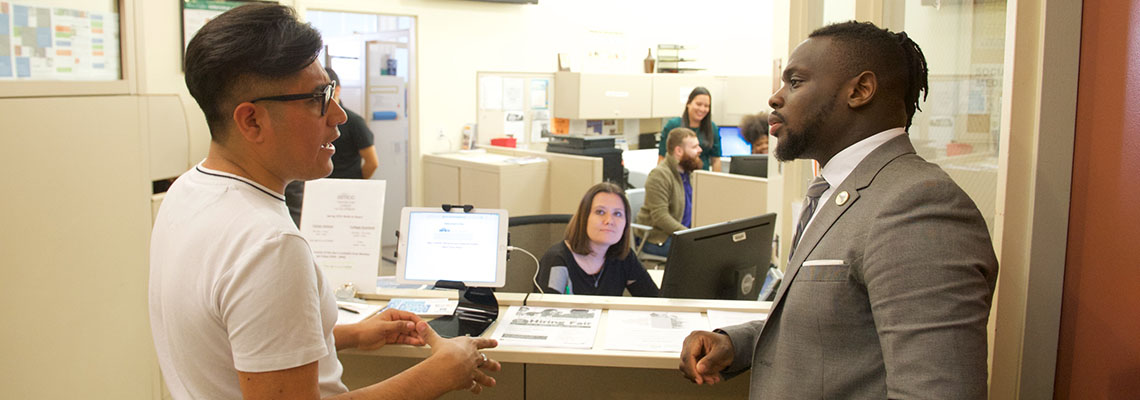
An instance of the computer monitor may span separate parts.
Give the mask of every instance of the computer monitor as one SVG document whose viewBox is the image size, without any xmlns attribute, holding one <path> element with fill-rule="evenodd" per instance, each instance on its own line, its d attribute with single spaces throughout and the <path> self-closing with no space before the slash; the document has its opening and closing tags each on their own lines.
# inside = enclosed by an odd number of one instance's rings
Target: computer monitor
<svg viewBox="0 0 1140 400">
<path fill-rule="evenodd" d="M 423 284 L 434 284 L 441 280 L 462 282 L 469 287 L 504 287 L 506 280 L 506 258 L 508 219 L 507 210 L 489 209 L 472 209 L 466 212 L 460 207 L 455 207 L 449 212 L 439 208 L 426 208 L 406 207 L 402 209 L 398 243 L 396 280 L 400 283 Z"/>
<path fill-rule="evenodd" d="M 735 126 L 718 126 L 719 134 L 721 141 L 721 157 L 727 157 L 751 154 L 751 145 L 742 135 L 739 127 Z"/>
<path fill-rule="evenodd" d="M 776 214 L 771 213 L 675 232 L 672 237 L 661 288 L 661 297 L 683 298 L 756 300 L 770 265 Z"/>
<path fill-rule="evenodd" d="M 749 154 L 743 155 L 733 156 L 729 162 L 729 173 L 752 176 L 756 177 L 767 178 L 768 166 L 768 154 Z"/>
</svg>

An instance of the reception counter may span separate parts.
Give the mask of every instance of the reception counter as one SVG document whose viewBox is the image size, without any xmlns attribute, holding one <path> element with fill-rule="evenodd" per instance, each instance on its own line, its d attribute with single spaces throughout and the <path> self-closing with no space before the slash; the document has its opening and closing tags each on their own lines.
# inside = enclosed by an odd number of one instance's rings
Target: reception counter
<svg viewBox="0 0 1140 400">
<path fill-rule="evenodd" d="M 523 305 L 542 307 L 591 308 L 603 310 L 593 349 L 574 349 L 503 346 L 485 351 L 486 355 L 503 363 L 503 371 L 493 374 L 499 385 L 483 391 L 479 398 L 508 399 L 622 399 L 747 398 L 748 374 L 714 386 L 698 386 L 687 381 L 678 370 L 679 354 L 672 352 L 620 351 L 603 349 L 602 341 L 606 334 L 608 310 L 627 310 L 689 312 L 705 312 L 710 309 L 745 312 L 768 312 L 769 302 L 558 295 L 499 293 L 497 297 L 503 314 L 510 305 Z M 382 380 L 412 366 L 430 355 L 430 348 L 401 345 L 390 345 L 374 351 L 344 350 L 338 354 L 345 368 L 343 380 L 350 388 L 362 387 Z M 439 297 L 457 298 L 456 291 L 436 291 L 387 289 L 376 295 L 361 295 L 367 300 L 382 303 L 392 298 Z M 449 393 L 445 398 L 470 398 L 470 392 Z M 482 337 L 491 337 L 501 319 L 487 329 Z"/>
</svg>

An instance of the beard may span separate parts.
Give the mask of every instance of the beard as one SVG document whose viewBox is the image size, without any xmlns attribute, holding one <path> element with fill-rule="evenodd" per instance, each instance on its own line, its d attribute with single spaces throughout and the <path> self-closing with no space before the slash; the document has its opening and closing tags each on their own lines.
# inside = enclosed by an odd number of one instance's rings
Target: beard
<svg viewBox="0 0 1140 400">
<path fill-rule="evenodd" d="M 703 161 L 698 157 L 691 157 L 687 155 L 683 155 L 681 160 L 679 160 L 679 166 L 686 172 L 690 172 L 699 169 L 703 168 Z"/>
<path fill-rule="evenodd" d="M 828 113 L 834 106 L 834 102 L 822 104 L 804 118 L 804 125 L 800 130 L 795 130 L 788 126 L 786 120 L 784 128 L 785 132 L 782 139 L 777 136 L 777 145 L 774 154 L 777 160 L 783 162 L 801 158 L 805 152 L 816 147 L 816 141 L 820 134 L 821 128 Z M 783 115 L 773 112 L 777 115 L 783 119 Z"/>
</svg>

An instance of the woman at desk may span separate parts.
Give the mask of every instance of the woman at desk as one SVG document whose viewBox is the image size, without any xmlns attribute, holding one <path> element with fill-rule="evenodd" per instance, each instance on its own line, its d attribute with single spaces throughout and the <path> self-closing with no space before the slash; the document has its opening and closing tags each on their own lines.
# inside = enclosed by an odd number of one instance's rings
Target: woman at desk
<svg viewBox="0 0 1140 400">
<path fill-rule="evenodd" d="M 697 133 L 698 140 L 702 151 L 700 157 L 703 163 L 702 169 L 721 172 L 721 142 L 716 124 L 711 121 L 711 94 L 705 87 L 696 87 L 690 92 L 685 108 L 681 117 L 674 117 L 667 122 L 662 131 L 659 142 L 659 163 L 663 160 L 667 152 L 666 147 L 666 139 L 669 132 L 678 127 L 687 127 Z"/>
<path fill-rule="evenodd" d="M 630 211 L 629 203 L 622 189 L 612 183 L 604 182 L 595 185 L 588 190 L 566 229 L 565 240 L 552 246 L 540 260 L 537 281 L 545 293 L 621 296 L 626 288 L 633 296 L 648 297 L 658 297 L 658 288 L 644 268 L 630 249 L 630 221 L 627 217 Z"/>
</svg>

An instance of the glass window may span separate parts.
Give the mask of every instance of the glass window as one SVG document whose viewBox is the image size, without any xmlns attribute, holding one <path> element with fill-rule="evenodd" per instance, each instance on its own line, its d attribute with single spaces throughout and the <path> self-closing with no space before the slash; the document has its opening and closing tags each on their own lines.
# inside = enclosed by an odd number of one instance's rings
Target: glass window
<svg viewBox="0 0 1140 400">
<path fill-rule="evenodd" d="M 925 158 L 940 165 L 971 197 L 981 211 L 992 234 L 996 204 L 998 158 L 1001 117 L 1001 106 L 1006 9 L 1006 1 L 987 0 L 966 2 L 893 2 L 890 14 L 903 16 L 902 26 L 893 26 L 892 30 L 904 30 L 922 48 L 928 63 L 930 92 L 916 114 L 909 132 L 918 153 Z"/>
</svg>

